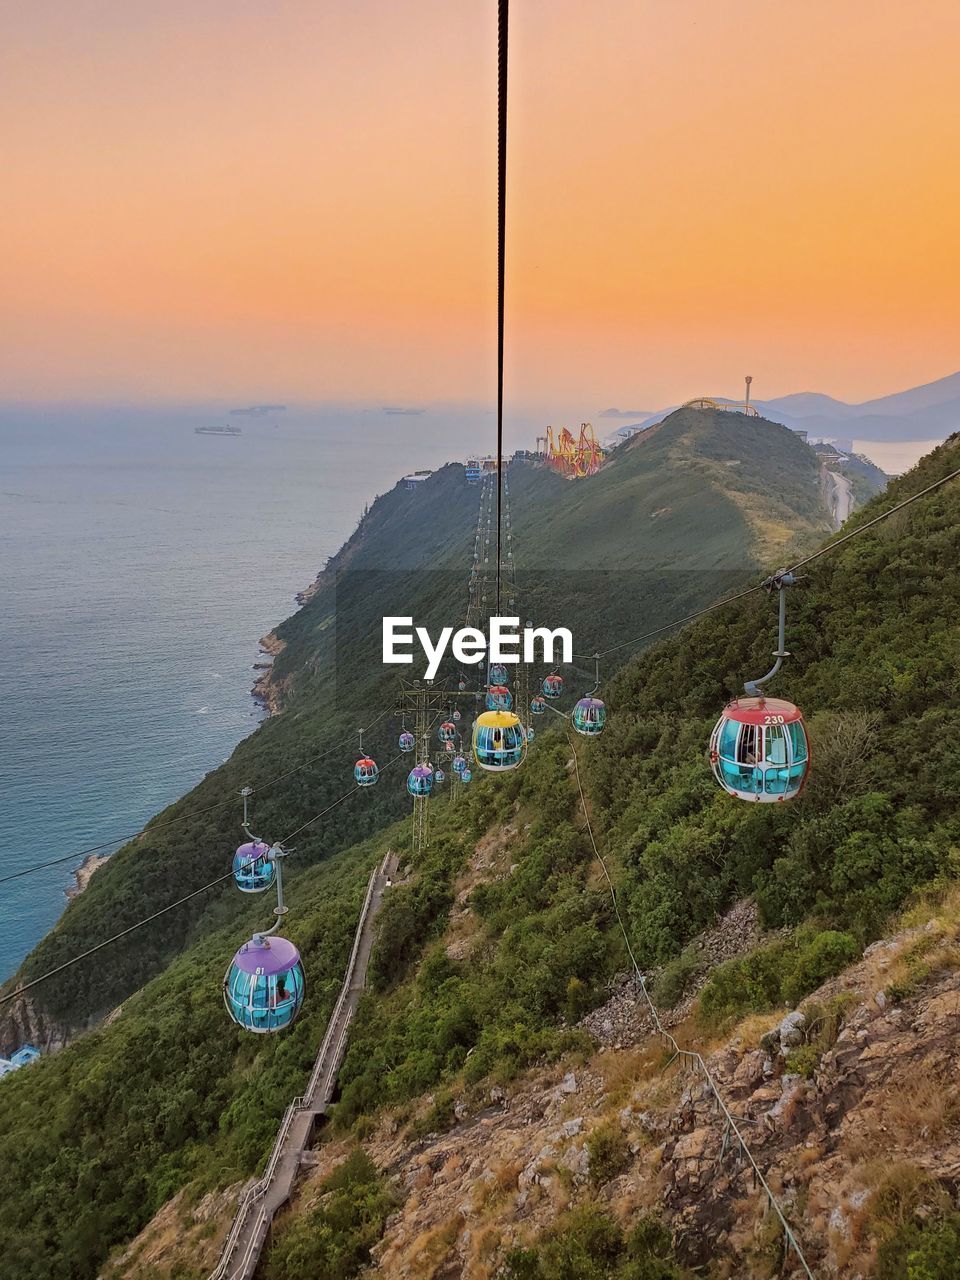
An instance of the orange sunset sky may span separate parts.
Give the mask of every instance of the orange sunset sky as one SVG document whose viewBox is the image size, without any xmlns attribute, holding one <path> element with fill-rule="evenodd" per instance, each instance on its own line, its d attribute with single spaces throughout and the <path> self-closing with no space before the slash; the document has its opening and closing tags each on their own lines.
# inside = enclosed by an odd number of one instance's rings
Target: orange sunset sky
<svg viewBox="0 0 960 1280">
<path fill-rule="evenodd" d="M 71 0 L 5 1 L 0 48 L 3 195 L 0 201 L 0 396 L 6 398 L 244 396 L 289 399 L 491 400 L 495 391 L 495 2 L 489 0 Z M 508 219 L 507 401 L 652 408 L 695 394 L 737 394 L 748 371 L 758 398 L 814 387 L 854 401 L 936 378 L 960 368 L 960 89 L 960 7 L 955 0 L 594 0 L 512 0 Z"/>
</svg>

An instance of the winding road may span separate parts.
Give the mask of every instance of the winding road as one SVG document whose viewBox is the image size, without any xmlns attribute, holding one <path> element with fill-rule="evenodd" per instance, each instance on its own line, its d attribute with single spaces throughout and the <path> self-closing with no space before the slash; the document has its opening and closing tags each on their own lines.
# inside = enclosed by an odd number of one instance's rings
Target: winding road
<svg viewBox="0 0 960 1280">
<path fill-rule="evenodd" d="M 831 488 L 830 500 L 832 516 L 837 530 L 843 525 L 851 513 L 854 499 L 851 482 L 847 476 L 839 472 L 827 470 L 826 475 Z"/>
</svg>

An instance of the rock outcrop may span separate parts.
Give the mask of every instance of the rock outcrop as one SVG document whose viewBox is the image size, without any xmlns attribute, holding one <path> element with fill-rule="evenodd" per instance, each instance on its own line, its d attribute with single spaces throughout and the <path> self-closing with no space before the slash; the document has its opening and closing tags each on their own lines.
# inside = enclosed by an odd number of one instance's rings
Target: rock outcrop
<svg viewBox="0 0 960 1280">
<path fill-rule="evenodd" d="M 457 1100 L 453 1128 L 415 1140 L 387 1116 L 364 1146 L 380 1168 L 395 1180 L 403 1200 L 376 1250 L 376 1273 L 401 1280 L 492 1275 L 510 1247 L 533 1240 L 567 1207 L 597 1195 L 626 1224 L 639 1213 L 658 1212 L 670 1224 L 680 1255 L 693 1267 L 718 1259 L 738 1277 L 766 1277 L 780 1261 L 782 1237 L 765 1211 L 766 1198 L 702 1077 L 663 1069 L 668 1057 L 644 1027 L 619 1049 L 602 1046 L 586 1064 L 531 1071 L 521 1082 Z M 760 1169 L 781 1202 L 816 1274 L 851 1279 L 871 1275 L 876 1251 L 876 1215 L 887 1181 L 903 1170 L 929 1179 L 954 1198 L 960 1185 L 960 1102 L 942 1084 L 957 1078 L 960 1056 L 960 972 L 948 969 L 906 1002 L 876 1001 L 899 950 L 891 943 L 818 991 L 812 1001 L 840 997 L 847 1010 L 838 1036 L 802 1074 L 790 1067 L 792 1052 L 813 1042 L 814 1026 L 796 1011 L 753 1020 L 734 1038 L 708 1054 L 708 1065 Z M 591 1176 L 591 1135 L 611 1126 L 622 1135 L 626 1154 L 621 1171 L 604 1183 Z M 325 1177 L 350 1147 L 345 1142 L 322 1145 L 311 1180 Z M 685 1023 L 677 1038 L 693 1047 L 697 1032 Z M 799 1274 L 788 1257 L 783 1274 Z"/>
<path fill-rule="evenodd" d="M 268 711 L 272 715 L 277 714 L 281 708 L 285 690 L 285 682 L 276 678 L 273 668 L 275 659 L 285 649 L 285 642 L 271 632 L 259 640 L 260 653 L 268 655 L 269 661 L 258 661 L 253 667 L 261 673 L 257 677 L 251 690 L 254 700 Z"/>
</svg>

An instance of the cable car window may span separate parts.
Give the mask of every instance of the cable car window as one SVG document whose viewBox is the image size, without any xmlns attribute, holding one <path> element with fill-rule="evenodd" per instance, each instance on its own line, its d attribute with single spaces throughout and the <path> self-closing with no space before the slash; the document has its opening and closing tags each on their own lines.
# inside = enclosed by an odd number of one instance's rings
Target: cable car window
<svg viewBox="0 0 960 1280">
<path fill-rule="evenodd" d="M 719 744 L 719 755 L 729 758 L 735 758 L 737 737 L 740 727 L 739 722 L 732 720 L 725 720 L 721 732 Z"/>
<path fill-rule="evenodd" d="M 794 721 L 788 725 L 792 749 L 792 757 L 795 762 L 806 761 L 808 753 L 806 736 L 800 721 Z"/>
<path fill-rule="evenodd" d="M 765 751 L 764 758 L 767 763 L 784 767 L 787 763 L 787 743 L 783 725 L 768 725 L 765 730 Z"/>
<path fill-rule="evenodd" d="M 786 768 L 772 768 L 765 771 L 764 780 L 764 789 L 768 794 L 781 795 L 787 791 L 790 778 L 790 771 Z"/>
</svg>

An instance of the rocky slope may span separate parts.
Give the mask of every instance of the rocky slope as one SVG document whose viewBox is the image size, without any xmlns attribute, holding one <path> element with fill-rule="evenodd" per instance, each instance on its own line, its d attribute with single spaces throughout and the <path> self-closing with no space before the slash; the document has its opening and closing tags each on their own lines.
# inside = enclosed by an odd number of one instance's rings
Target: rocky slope
<svg viewBox="0 0 960 1280">
<path fill-rule="evenodd" d="M 695 1267 L 713 1262 L 715 1275 L 765 1277 L 779 1260 L 780 1238 L 749 1170 L 732 1146 L 724 1152 L 724 1126 L 711 1095 L 698 1077 L 670 1067 L 659 1039 L 641 1034 L 630 1048 L 599 1047 L 591 1057 L 571 1059 L 457 1104 L 452 1128 L 417 1139 L 388 1114 L 364 1146 L 399 1187 L 402 1201 L 375 1253 L 377 1274 L 399 1278 L 492 1276 L 509 1247 L 535 1239 L 572 1205 L 597 1196 L 623 1221 L 653 1209 L 668 1222 L 681 1257 Z M 694 1021 L 677 1028 L 681 1043 L 708 1051 L 708 1064 L 818 1275 L 854 1278 L 874 1274 L 878 1248 L 892 1228 L 888 1201 L 893 1193 L 910 1214 L 955 1202 L 960 1185 L 960 1099 L 948 1087 L 960 1068 L 960 972 L 956 967 L 957 920 L 934 915 L 929 921 L 869 947 L 861 961 L 811 995 L 799 1016 L 753 1018 L 712 1050 Z M 826 1007 L 842 1010 L 834 1043 L 803 1060 L 804 1075 L 790 1068 L 798 1048 L 815 1045 Z M 297 1207 L 309 1206 L 316 1186 L 348 1149 L 349 1142 L 332 1142 L 322 1148 Z M 921 955 L 932 973 L 907 995 L 901 976 Z"/>
<path fill-rule="evenodd" d="M 436 1099 L 427 1095 L 411 1112 L 383 1114 L 362 1145 L 395 1188 L 398 1204 L 373 1252 L 372 1273 L 401 1280 L 484 1280 L 495 1275 L 512 1247 L 538 1241 L 570 1208 L 597 1200 L 625 1224 L 653 1212 L 670 1228 L 679 1257 L 693 1268 L 710 1265 L 709 1275 L 754 1279 L 799 1272 L 790 1257 L 782 1258 L 782 1236 L 734 1143 L 725 1144 L 723 1120 L 700 1077 L 677 1069 L 645 1018 L 630 1021 L 614 1043 L 577 1055 L 457 1098 L 447 1129 L 421 1133 Z M 692 1017 L 674 1023 L 682 1045 L 699 1048 L 818 1276 L 865 1280 L 876 1273 L 879 1253 L 906 1219 L 926 1217 L 956 1203 L 960 1185 L 960 1099 L 949 1087 L 960 1067 L 960 894 L 916 915 L 927 919 L 869 947 L 860 961 L 816 991 L 798 1011 L 754 1016 L 717 1041 Z M 214 1259 L 233 1204 L 226 1194 L 189 1207 L 175 1200 L 103 1274 L 105 1280 L 200 1276 Z M 285 1222 L 313 1209 L 322 1198 L 321 1184 L 355 1146 L 355 1137 L 334 1134 L 309 1155 L 299 1195 Z M 616 982 L 621 1013 L 629 981 Z M 826 1043 L 821 1032 L 827 1017 L 835 1023 Z M 724 955 L 735 951 L 729 924 Z M 599 1010 L 584 1023 L 596 1028 Z"/>
</svg>

